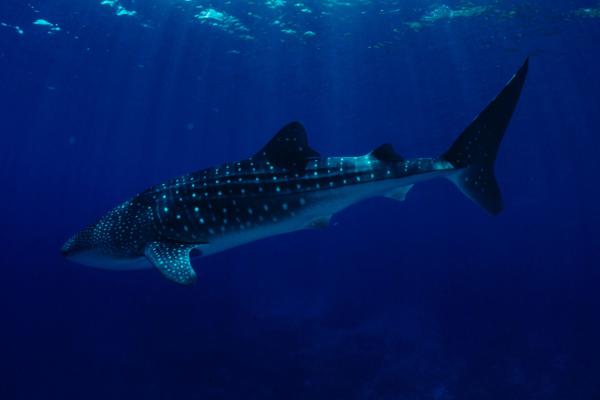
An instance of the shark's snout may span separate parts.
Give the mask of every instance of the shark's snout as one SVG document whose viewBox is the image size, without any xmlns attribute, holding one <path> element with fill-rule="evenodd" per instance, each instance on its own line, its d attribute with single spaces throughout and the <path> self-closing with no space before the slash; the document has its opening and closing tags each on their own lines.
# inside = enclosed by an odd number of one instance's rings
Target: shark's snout
<svg viewBox="0 0 600 400">
<path fill-rule="evenodd" d="M 88 251 L 92 249 L 91 237 L 91 233 L 89 229 L 86 229 L 76 234 L 67 240 L 63 245 L 60 250 L 61 254 L 65 257 L 69 258 L 81 253 Z"/>
<path fill-rule="evenodd" d="M 64 243 L 60 250 L 61 254 L 65 257 L 68 257 L 70 253 L 73 239 L 71 238 Z"/>
<path fill-rule="evenodd" d="M 86 250 L 89 246 L 85 246 L 78 242 L 76 235 L 66 241 L 61 248 L 60 251 L 63 256 L 67 258 L 70 258 Z"/>
</svg>

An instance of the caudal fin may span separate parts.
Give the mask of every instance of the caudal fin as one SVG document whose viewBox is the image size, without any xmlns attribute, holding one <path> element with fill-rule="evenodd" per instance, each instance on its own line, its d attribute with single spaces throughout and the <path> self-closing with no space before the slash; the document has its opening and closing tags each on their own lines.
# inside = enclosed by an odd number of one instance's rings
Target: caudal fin
<svg viewBox="0 0 600 400">
<path fill-rule="evenodd" d="M 461 134 L 441 158 L 449 162 L 456 168 L 457 172 L 449 177 L 465 195 L 493 215 L 500 213 L 503 209 L 501 194 L 494 173 L 494 164 L 499 147 L 521 93 L 528 70 L 528 58 L 504 88 Z"/>
</svg>

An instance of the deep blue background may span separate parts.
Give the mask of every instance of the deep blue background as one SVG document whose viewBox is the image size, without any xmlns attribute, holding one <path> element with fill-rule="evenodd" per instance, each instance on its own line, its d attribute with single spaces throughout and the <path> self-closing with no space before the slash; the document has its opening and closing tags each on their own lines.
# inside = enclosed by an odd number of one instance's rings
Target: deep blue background
<svg viewBox="0 0 600 400">
<path fill-rule="evenodd" d="M 402 24 L 431 12 L 421 1 L 377 2 L 330 8 L 309 1 L 313 14 L 267 9 L 261 2 L 232 5 L 217 0 L 211 5 L 237 15 L 255 37 L 252 41 L 195 21 L 190 6 L 177 1 L 122 2 L 139 12 L 135 17 L 117 17 L 112 9 L 90 0 L 24 3 L 8 0 L 0 4 L 0 22 L 23 27 L 25 34 L 0 26 L 0 268 L 0 398 L 5 399 L 242 399 L 600 399 L 600 190 L 598 186 L 600 135 L 600 20 L 571 13 L 579 7 L 597 6 L 593 1 L 485 3 L 504 11 L 468 18 L 444 19 L 415 31 Z M 505 197 L 506 212 L 495 218 L 486 215 L 444 180 L 417 185 L 403 204 L 376 198 L 336 215 L 329 230 L 300 232 L 254 243 L 193 262 L 201 279 L 192 289 L 173 285 L 155 271 L 119 272 L 90 269 L 64 261 L 57 252 L 65 239 L 123 200 L 163 179 L 252 154 L 286 122 L 300 119 L 308 129 L 311 145 L 325 155 L 366 153 L 383 142 L 392 142 L 405 157 L 438 155 L 501 88 L 527 55 L 531 55 L 530 75 L 497 161 L 497 175 Z M 299 35 L 285 35 L 270 20 L 298 18 Z M 63 29 L 52 34 L 31 22 L 44 17 Z M 314 38 L 302 37 L 301 31 L 315 30 Z M 249 9 L 264 19 L 248 17 Z"/>
</svg>

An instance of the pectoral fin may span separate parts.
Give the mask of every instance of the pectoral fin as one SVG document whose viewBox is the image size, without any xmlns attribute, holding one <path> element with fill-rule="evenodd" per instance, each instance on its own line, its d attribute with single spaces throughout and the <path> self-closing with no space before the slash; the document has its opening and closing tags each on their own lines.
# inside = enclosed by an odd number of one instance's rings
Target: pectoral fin
<svg viewBox="0 0 600 400">
<path fill-rule="evenodd" d="M 177 283 L 190 286 L 196 282 L 197 278 L 196 274 L 191 265 L 190 260 L 190 251 L 196 246 L 192 244 L 171 242 L 163 242 L 157 241 L 148 243 L 144 250 L 144 254 L 153 265 L 168 279 Z"/>
</svg>

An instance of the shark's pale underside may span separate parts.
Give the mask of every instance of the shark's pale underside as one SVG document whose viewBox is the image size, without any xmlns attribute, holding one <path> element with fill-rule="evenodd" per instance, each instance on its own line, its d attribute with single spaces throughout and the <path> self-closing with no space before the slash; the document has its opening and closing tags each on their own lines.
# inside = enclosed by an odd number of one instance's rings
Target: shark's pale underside
<svg viewBox="0 0 600 400">
<path fill-rule="evenodd" d="M 528 60 L 523 65 L 499 94 L 472 122 L 445 153 L 438 157 L 406 159 L 396 153 L 390 144 L 384 144 L 364 156 L 322 157 L 309 146 L 305 130 L 300 123 L 293 122 L 285 126 L 258 152 L 248 159 L 202 170 L 176 178 L 148 189 L 109 212 L 96 223 L 76 234 L 63 245 L 62 252 L 66 257 L 84 264 L 111 269 L 134 269 L 155 266 L 167 279 L 190 286 L 197 279 L 190 262 L 190 252 L 196 248 L 203 255 L 213 254 L 258 239 L 302 229 L 326 226 L 331 215 L 352 204 L 373 196 L 385 196 L 402 201 L 414 183 L 439 177 L 450 179 L 465 195 L 492 214 L 498 214 L 502 208 L 500 191 L 494 176 L 494 163 L 500 143 L 518 101 L 528 71 Z"/>
</svg>

